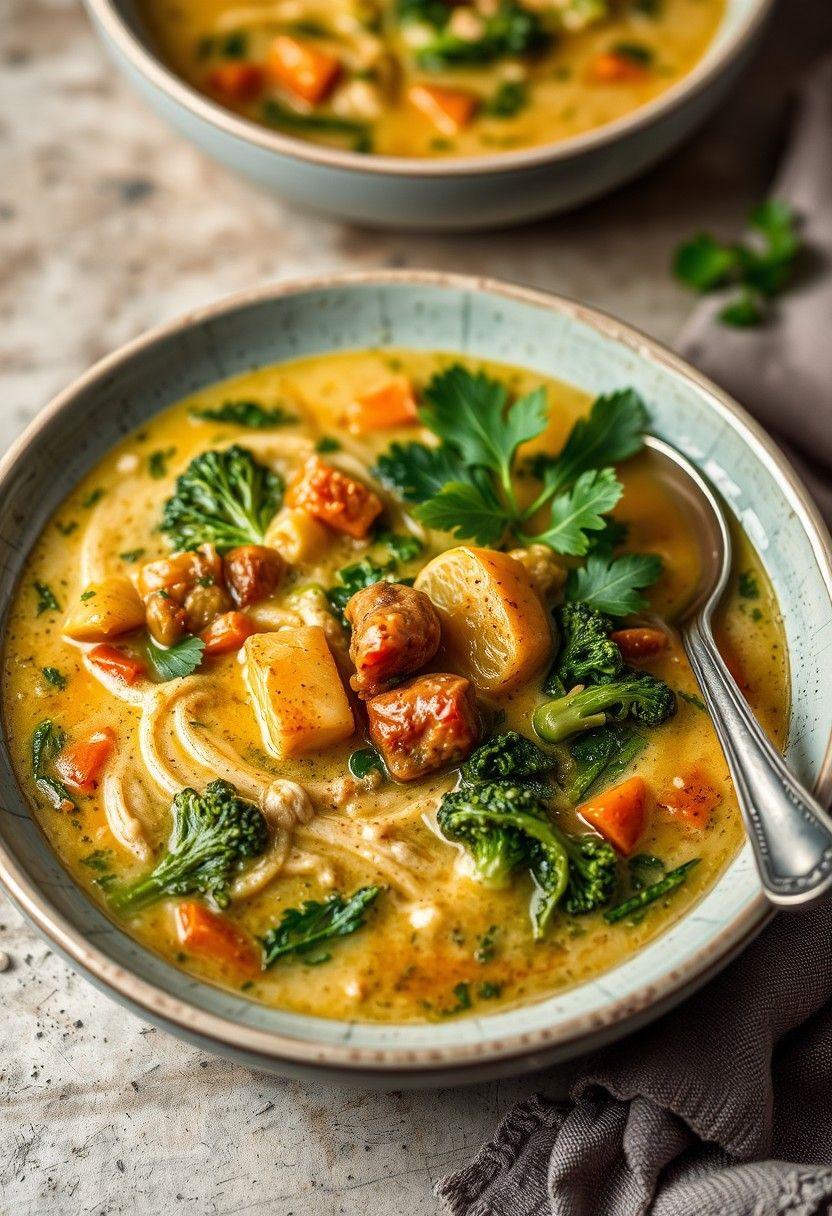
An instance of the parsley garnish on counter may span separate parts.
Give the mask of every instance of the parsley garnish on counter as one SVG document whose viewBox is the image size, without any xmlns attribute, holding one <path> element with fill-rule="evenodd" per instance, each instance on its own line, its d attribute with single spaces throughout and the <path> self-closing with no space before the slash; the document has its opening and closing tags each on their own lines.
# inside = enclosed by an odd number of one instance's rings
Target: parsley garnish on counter
<svg viewBox="0 0 832 1216">
<path fill-rule="evenodd" d="M 801 248 L 797 218 L 789 206 L 776 200 L 769 200 L 754 210 L 749 218 L 751 233 L 750 240 L 725 245 L 709 233 L 701 232 L 677 249 L 673 265 L 675 276 L 690 289 L 702 293 L 734 285 L 740 289 L 736 297 L 727 303 L 717 316 L 723 323 L 736 328 L 752 327 L 761 324 L 768 315 L 767 301 L 783 292 L 790 282 L 795 260 Z"/>
</svg>

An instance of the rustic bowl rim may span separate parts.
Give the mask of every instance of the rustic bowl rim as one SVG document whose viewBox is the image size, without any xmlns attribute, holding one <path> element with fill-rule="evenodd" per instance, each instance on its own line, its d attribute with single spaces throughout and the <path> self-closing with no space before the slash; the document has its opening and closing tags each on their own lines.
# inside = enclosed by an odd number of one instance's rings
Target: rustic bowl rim
<svg viewBox="0 0 832 1216">
<path fill-rule="evenodd" d="M 455 1076 L 471 1075 L 496 1062 L 513 1062 L 521 1072 L 524 1059 L 547 1060 L 572 1056 L 620 1036 L 669 1008 L 719 970 L 746 946 L 772 915 L 762 892 L 683 964 L 667 968 L 660 978 L 633 994 L 612 1000 L 590 1029 L 578 1015 L 544 1028 L 447 1046 L 362 1048 L 346 1042 L 317 1043 L 300 1040 L 278 1031 L 263 1030 L 199 1008 L 130 972 L 89 941 L 49 900 L 0 841 L 0 881 L 18 907 L 71 964 L 79 967 L 94 983 L 144 1017 L 224 1051 L 279 1065 L 373 1075 L 432 1074 L 453 1069 Z M 360 286 L 382 287 L 399 284 L 497 296 L 565 316 L 628 348 L 636 357 L 658 365 L 692 385 L 716 414 L 731 423 L 762 467 L 777 475 L 811 547 L 824 585 L 832 603 L 832 541 L 816 505 L 773 439 L 736 401 L 674 353 L 635 328 L 599 310 L 568 298 L 492 278 L 416 269 L 378 270 L 316 275 L 240 291 L 154 327 L 102 359 L 59 394 L 35 418 L 0 461 L 0 489 L 29 446 L 77 398 L 102 383 L 119 367 L 149 352 L 158 342 L 200 327 L 233 312 L 287 297 Z M 832 796 L 832 733 L 815 783 L 819 797 Z"/>
<path fill-rule="evenodd" d="M 529 148 L 472 157 L 412 158 L 367 154 L 323 146 L 266 128 L 223 107 L 182 80 L 136 35 L 121 12 L 120 0 L 83 0 L 91 16 L 132 68 L 176 105 L 225 134 L 269 152 L 280 154 L 300 161 L 354 173 L 409 178 L 466 178 L 528 170 L 569 160 L 601 149 L 642 131 L 681 108 L 714 85 L 725 70 L 753 42 L 778 0 L 744 0 L 748 8 L 719 46 L 709 48 L 693 69 L 658 97 L 614 121 L 566 139 Z"/>
</svg>

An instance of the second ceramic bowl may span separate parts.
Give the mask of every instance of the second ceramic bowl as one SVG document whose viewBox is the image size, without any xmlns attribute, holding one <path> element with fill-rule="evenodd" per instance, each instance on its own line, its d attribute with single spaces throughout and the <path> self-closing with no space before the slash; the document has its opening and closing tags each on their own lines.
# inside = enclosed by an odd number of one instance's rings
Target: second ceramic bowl
<svg viewBox="0 0 832 1216">
<path fill-rule="evenodd" d="M 516 223 L 573 208 L 637 176 L 676 146 L 719 105 L 750 56 L 775 0 L 728 0 L 719 31 L 705 56 L 689 74 L 652 102 L 617 121 L 577 137 L 541 147 L 469 158 L 409 159 L 366 155 L 322 146 L 266 129 L 223 108 L 179 79 L 159 60 L 145 31 L 134 0 L 84 0 L 94 24 L 113 60 L 142 96 L 181 133 L 223 164 L 309 210 L 375 226 L 415 230 L 474 230 Z"/>
</svg>

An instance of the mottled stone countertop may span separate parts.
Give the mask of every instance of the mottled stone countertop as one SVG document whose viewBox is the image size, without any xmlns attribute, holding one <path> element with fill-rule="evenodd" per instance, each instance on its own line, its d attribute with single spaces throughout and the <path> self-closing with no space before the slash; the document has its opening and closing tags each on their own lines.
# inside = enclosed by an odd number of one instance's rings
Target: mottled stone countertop
<svg viewBox="0 0 832 1216">
<path fill-rule="evenodd" d="M 679 238 L 703 226 L 733 234 L 765 188 L 784 124 L 783 95 L 829 36 L 828 0 L 791 0 L 782 6 L 759 59 L 719 115 L 695 141 L 643 180 L 575 215 L 502 234 L 437 238 L 382 234 L 297 215 L 215 166 L 161 124 L 114 75 L 74 0 L 3 0 L 0 4 L 0 449 L 53 395 L 97 359 L 146 328 L 236 289 L 279 278 L 342 268 L 430 266 L 503 276 L 575 296 L 618 314 L 664 341 L 671 341 L 691 303 L 667 274 L 670 254 Z M 0 946 L 10 964 L 0 975 L 0 1208 L 1 1216 L 261 1212 L 299 1216 L 427 1216 L 440 1210 L 431 1183 L 466 1158 L 514 1099 L 554 1085 L 547 1076 L 454 1090 L 380 1094 L 272 1079 L 205 1055 L 138 1021 L 69 970 L 0 895 Z"/>
</svg>

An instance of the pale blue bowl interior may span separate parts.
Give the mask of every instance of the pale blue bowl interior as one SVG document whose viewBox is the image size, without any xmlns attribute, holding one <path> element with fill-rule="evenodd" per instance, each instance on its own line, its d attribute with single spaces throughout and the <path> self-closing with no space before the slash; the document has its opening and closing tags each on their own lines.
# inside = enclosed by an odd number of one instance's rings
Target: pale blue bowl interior
<svg viewBox="0 0 832 1216">
<path fill-rule="evenodd" d="M 630 330 L 618 337 L 612 322 L 604 333 L 568 303 L 550 305 L 461 281 L 439 282 L 426 275 L 424 281 L 350 283 L 309 289 L 293 295 L 261 296 L 162 334 L 71 394 L 63 410 L 32 438 L 15 465 L 1 514 L 3 601 L 6 605 L 26 554 L 48 516 L 75 482 L 119 437 L 182 396 L 212 382 L 261 365 L 320 352 L 389 346 L 455 351 L 523 366 L 569 381 L 593 394 L 632 384 L 648 402 L 656 432 L 683 448 L 719 487 L 732 511 L 749 532 L 775 585 L 786 623 L 791 659 L 792 715 L 787 759 L 810 785 L 821 773 L 832 726 L 832 698 L 822 695 L 832 684 L 832 612 L 822 549 L 805 529 L 802 506 L 758 439 L 704 386 L 649 351 L 641 353 Z M 46 845 L 19 795 L 3 747 L 0 770 L 6 812 L 0 814 L 0 837 L 31 879 L 66 919 L 115 962 L 166 992 L 208 1012 L 311 1044 L 345 1042 L 356 1048 L 449 1048 L 539 1031 L 579 1018 L 589 1028 L 614 1001 L 632 997 L 702 957 L 704 967 L 725 947 L 723 934 L 759 905 L 759 884 L 747 846 L 715 887 L 685 919 L 626 963 L 577 989 L 517 1011 L 429 1026 L 374 1026 L 308 1018 L 265 1008 L 195 980 L 143 949 L 114 927 L 73 883 Z"/>
</svg>

